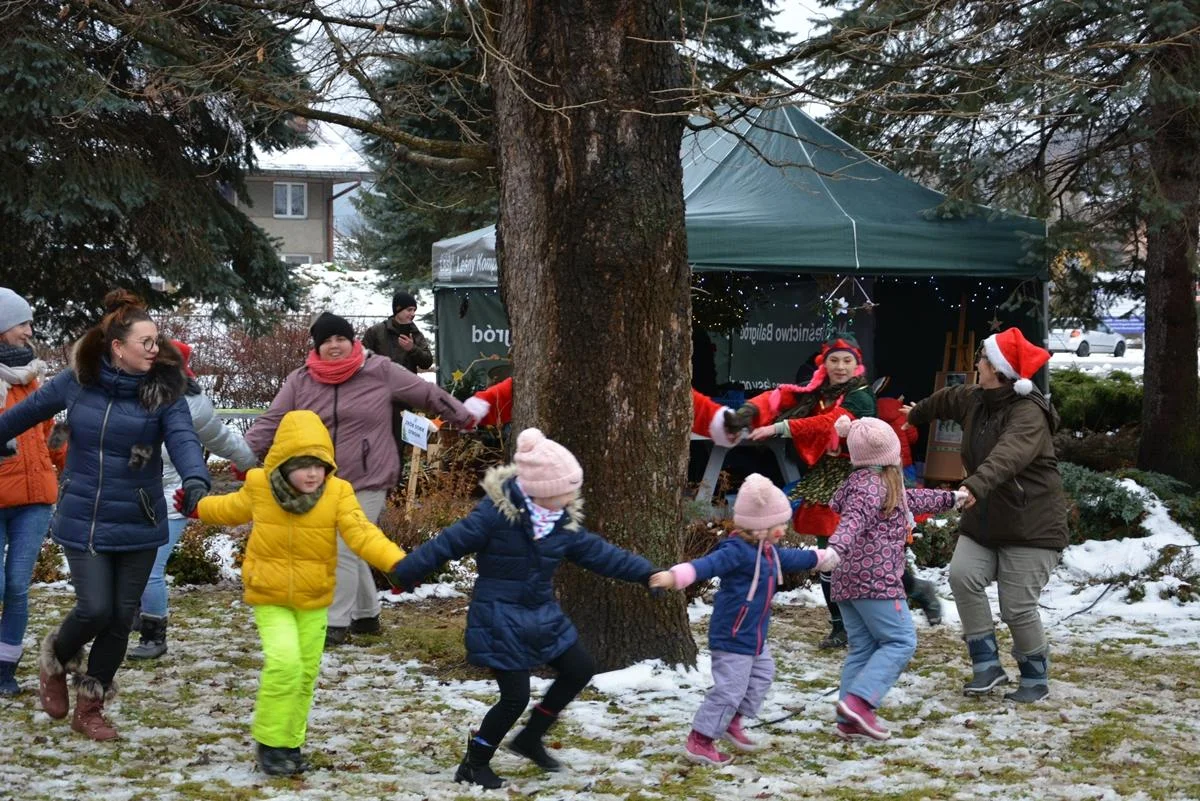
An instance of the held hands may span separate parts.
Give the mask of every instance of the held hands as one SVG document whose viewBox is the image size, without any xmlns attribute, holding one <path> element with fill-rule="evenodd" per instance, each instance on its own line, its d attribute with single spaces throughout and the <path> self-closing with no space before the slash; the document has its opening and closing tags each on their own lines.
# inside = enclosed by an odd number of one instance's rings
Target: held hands
<svg viewBox="0 0 1200 801">
<path fill-rule="evenodd" d="M 840 558 L 837 553 L 833 548 L 828 548 L 822 549 L 818 548 L 813 550 L 817 557 L 817 563 L 814 568 L 817 572 L 826 573 L 833 571 L 840 562 Z"/>
<path fill-rule="evenodd" d="M 174 507 L 176 511 L 181 513 L 190 518 L 198 520 L 198 516 L 194 508 L 189 512 L 185 510 L 185 491 L 181 486 L 174 491 Z"/>
<path fill-rule="evenodd" d="M 907 419 L 915 404 L 908 403 L 900 406 L 899 413 L 905 418 L 905 422 L 902 424 L 901 429 L 905 430 L 911 427 L 907 420 Z"/>
<path fill-rule="evenodd" d="M 648 585 L 651 590 L 670 590 L 675 589 L 676 582 L 673 574 L 669 569 L 652 574 L 649 579 Z"/>
<path fill-rule="evenodd" d="M 246 481 L 247 472 L 240 469 L 235 465 L 231 463 L 230 468 L 232 474 L 235 479 L 242 482 Z"/>
<path fill-rule="evenodd" d="M 749 439 L 755 441 L 763 441 L 771 438 L 775 436 L 775 429 L 773 425 L 755 427 L 748 436 Z"/>
<path fill-rule="evenodd" d="M 174 497 L 176 510 L 190 518 L 197 518 L 196 508 L 200 500 L 208 494 L 208 488 L 202 480 L 190 478 L 183 482 L 183 486 L 176 490 Z"/>
<path fill-rule="evenodd" d="M 961 486 L 958 490 L 954 491 L 956 509 L 969 509 L 976 503 L 976 499 L 969 489 L 965 486 Z"/>
</svg>

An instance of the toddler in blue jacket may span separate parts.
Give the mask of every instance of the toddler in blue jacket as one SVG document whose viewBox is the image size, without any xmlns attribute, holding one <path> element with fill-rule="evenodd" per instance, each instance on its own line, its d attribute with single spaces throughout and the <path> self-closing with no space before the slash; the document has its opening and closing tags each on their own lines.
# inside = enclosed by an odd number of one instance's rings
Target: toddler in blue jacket
<svg viewBox="0 0 1200 801">
<path fill-rule="evenodd" d="M 715 741 L 723 738 L 739 751 L 755 751 L 762 746 L 747 735 L 742 726 L 743 717 L 756 717 L 774 677 L 775 665 L 767 641 L 772 598 L 783 574 L 809 570 L 831 571 L 839 559 L 833 550 L 777 547 L 793 514 L 787 496 L 766 477 L 754 473 L 745 479 L 734 505 L 734 523 L 737 528 L 708 555 L 654 574 L 649 581 L 652 588 L 683 589 L 696 581 L 720 577 L 720 587 L 715 597 L 709 633 L 714 685 L 697 712 L 685 748 L 685 756 L 694 763 L 726 765 L 734 758 L 718 750 Z"/>
</svg>

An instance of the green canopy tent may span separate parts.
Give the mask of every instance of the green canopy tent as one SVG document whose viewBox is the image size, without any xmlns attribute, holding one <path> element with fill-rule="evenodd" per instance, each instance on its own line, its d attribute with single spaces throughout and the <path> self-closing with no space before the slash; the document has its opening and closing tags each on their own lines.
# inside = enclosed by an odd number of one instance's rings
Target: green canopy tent
<svg viewBox="0 0 1200 801">
<path fill-rule="evenodd" d="M 825 327 L 819 305 L 828 288 L 820 289 L 812 274 L 839 274 L 858 278 L 857 290 L 873 293 L 874 311 L 856 314 L 852 326 L 867 351 L 868 364 L 885 361 L 878 371 L 921 370 L 926 377 L 941 368 L 944 333 L 957 325 L 959 298 L 968 297 L 970 328 L 977 329 L 1003 305 L 1010 306 L 1008 323 L 1021 325 L 1035 342 L 1043 340 L 1045 263 L 1037 255 L 1046 230 L 1043 221 L 978 206 L 960 217 L 938 213 L 946 197 L 884 167 L 827 130 L 795 106 L 754 109 L 731 125 L 686 134 L 681 149 L 689 262 L 696 271 L 753 272 L 745 280 L 765 297 L 747 316 L 746 325 L 718 344 L 721 377 L 757 387 L 793 380 L 795 370 L 822 337 Z M 433 251 L 435 297 L 438 307 L 439 380 L 446 384 L 452 372 L 484 353 L 506 353 L 507 325 L 494 289 L 497 277 L 495 226 L 436 242 Z M 923 358 L 908 358 L 916 343 L 924 343 Z M 877 337 L 875 332 L 893 330 L 906 336 Z M 920 397 L 915 381 L 909 397 Z"/>
</svg>

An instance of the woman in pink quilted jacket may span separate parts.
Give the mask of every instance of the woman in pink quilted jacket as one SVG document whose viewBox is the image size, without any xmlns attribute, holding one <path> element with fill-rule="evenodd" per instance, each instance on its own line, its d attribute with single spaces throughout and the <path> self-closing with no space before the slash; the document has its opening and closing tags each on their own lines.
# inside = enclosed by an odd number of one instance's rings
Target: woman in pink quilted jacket
<svg viewBox="0 0 1200 801">
<path fill-rule="evenodd" d="M 906 542 L 913 523 L 913 515 L 947 510 L 962 500 L 957 493 L 945 490 L 903 489 L 900 441 L 890 424 L 871 416 L 855 420 L 843 416 L 835 422 L 837 434 L 845 438 L 854 470 L 831 499 L 830 507 L 841 519 L 828 544 L 840 559 L 831 576 L 831 597 L 841 610 L 848 638 L 848 651 L 843 667 L 837 709 L 837 734 L 844 739 L 868 738 L 885 741 L 891 735 L 873 713 L 913 656 L 916 645 L 916 634 L 903 587 Z"/>
</svg>

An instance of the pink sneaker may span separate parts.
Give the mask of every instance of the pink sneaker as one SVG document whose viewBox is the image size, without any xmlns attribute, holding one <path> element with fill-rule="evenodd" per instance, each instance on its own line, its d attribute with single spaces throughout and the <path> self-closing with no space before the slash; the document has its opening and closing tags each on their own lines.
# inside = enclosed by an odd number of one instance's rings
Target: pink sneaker
<svg viewBox="0 0 1200 801">
<path fill-rule="evenodd" d="M 871 739 L 856 723 L 839 721 L 836 725 L 835 734 L 841 739 L 848 741 L 862 741 Z"/>
<path fill-rule="evenodd" d="M 881 725 L 870 705 L 863 699 L 853 694 L 849 694 L 837 703 L 837 712 L 859 728 L 866 735 L 877 740 L 886 740 L 890 738 L 890 732 Z"/>
<path fill-rule="evenodd" d="M 689 735 L 685 748 L 685 755 L 688 760 L 695 763 L 722 766 L 730 764 L 733 760 L 733 756 L 720 752 L 717 748 L 713 739 L 692 730 Z"/>
<path fill-rule="evenodd" d="M 730 723 L 723 737 L 723 739 L 729 742 L 736 750 L 744 752 L 752 752 L 760 750 L 763 747 L 761 743 L 750 738 L 745 732 L 742 726 L 742 719 L 740 714 L 735 714 Z"/>
</svg>

